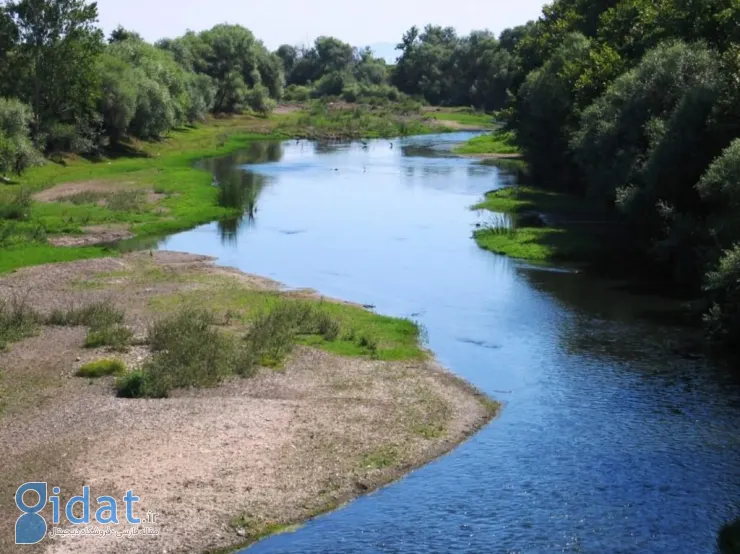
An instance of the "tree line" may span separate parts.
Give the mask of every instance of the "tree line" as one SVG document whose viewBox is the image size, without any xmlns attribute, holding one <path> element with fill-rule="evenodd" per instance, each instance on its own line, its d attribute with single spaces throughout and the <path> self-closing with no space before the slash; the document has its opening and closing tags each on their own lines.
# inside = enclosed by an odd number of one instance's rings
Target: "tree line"
<svg viewBox="0 0 740 554">
<path fill-rule="evenodd" d="M 497 38 L 485 32 L 458 37 L 453 29 L 429 26 L 422 31 L 412 27 L 399 46 L 401 54 L 391 80 L 403 93 L 423 95 L 430 103 L 471 105 L 496 111 L 516 135 L 536 186 L 583 196 L 593 207 L 595 219 L 612 220 L 631 261 L 699 298 L 710 338 L 736 349 L 740 343 L 740 86 L 740 4 L 733 0 L 558 0 L 546 6 L 539 20 L 502 32 Z"/>
</svg>

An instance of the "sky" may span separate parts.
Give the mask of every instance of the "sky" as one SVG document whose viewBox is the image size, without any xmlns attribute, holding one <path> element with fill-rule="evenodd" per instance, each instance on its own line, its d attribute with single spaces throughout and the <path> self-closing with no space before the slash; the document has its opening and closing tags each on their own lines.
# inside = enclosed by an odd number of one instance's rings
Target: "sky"
<svg viewBox="0 0 740 554">
<path fill-rule="evenodd" d="M 545 2 L 540 0 L 458 0 L 454 2 L 438 0 L 379 0 L 351 3 L 345 0 L 98 0 L 99 22 L 106 34 L 120 24 L 139 33 L 148 41 L 181 35 L 188 29 L 200 31 L 221 23 L 240 24 L 248 28 L 272 50 L 283 44 L 308 44 L 321 35 L 334 36 L 355 46 L 375 45 L 379 49 L 387 49 L 399 42 L 403 33 L 414 24 L 421 27 L 428 23 L 455 27 L 461 34 L 476 29 L 489 29 L 497 33 L 505 28 L 517 25 L 538 17 Z"/>
</svg>

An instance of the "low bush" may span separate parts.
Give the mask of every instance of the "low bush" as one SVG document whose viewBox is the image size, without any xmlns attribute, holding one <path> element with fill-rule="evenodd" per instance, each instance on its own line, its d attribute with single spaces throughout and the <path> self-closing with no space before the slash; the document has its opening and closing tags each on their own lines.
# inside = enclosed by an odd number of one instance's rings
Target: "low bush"
<svg viewBox="0 0 740 554">
<path fill-rule="evenodd" d="M 318 335 L 329 341 L 334 340 L 340 335 L 340 324 L 319 306 L 309 302 L 280 300 L 254 318 L 245 336 L 241 338 L 217 328 L 218 321 L 210 311 L 200 309 L 185 308 L 154 323 L 148 331 L 148 343 L 154 354 L 139 372 L 118 381 L 119 395 L 129 397 L 164 397 L 175 388 L 215 386 L 228 376 L 235 375 L 247 377 L 255 374 L 258 366 L 278 367 L 290 353 L 299 335 Z"/>
</svg>

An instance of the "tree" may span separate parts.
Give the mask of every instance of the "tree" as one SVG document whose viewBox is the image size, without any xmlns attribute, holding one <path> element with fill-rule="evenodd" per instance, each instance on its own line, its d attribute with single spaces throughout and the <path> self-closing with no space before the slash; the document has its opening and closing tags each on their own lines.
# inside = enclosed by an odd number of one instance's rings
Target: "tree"
<svg viewBox="0 0 740 554">
<path fill-rule="evenodd" d="M 580 187 L 569 151 L 568 138 L 578 124 L 578 114 L 575 101 L 575 85 L 580 77 L 591 48 L 591 42 L 582 34 L 574 33 L 568 36 L 543 67 L 530 73 L 521 87 L 517 97 L 517 126 L 518 140 L 531 167 L 533 180 L 541 185 L 576 192 Z"/>
<path fill-rule="evenodd" d="M 96 3 L 87 4 L 82 0 L 20 0 L 7 2 L 5 12 L 18 30 L 17 54 L 23 71 L 16 75 L 18 96 L 31 104 L 34 114 L 32 133 L 38 143 L 56 122 L 79 127 L 86 125 L 93 117 L 97 103 L 98 81 L 96 58 L 102 51 L 102 32 L 94 26 L 98 16 Z"/>
<path fill-rule="evenodd" d="M 10 174 L 20 174 L 30 166 L 37 165 L 42 162 L 42 157 L 34 148 L 29 138 L 30 124 L 33 118 L 31 110 L 28 106 L 14 99 L 0 98 L 0 176 Z"/>
</svg>

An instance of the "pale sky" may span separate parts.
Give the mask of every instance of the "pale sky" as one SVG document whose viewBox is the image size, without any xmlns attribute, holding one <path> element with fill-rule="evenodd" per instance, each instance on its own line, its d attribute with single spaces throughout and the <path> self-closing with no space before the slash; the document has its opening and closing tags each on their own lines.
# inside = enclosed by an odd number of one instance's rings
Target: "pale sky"
<svg viewBox="0 0 740 554">
<path fill-rule="evenodd" d="M 545 2 L 541 0 L 423 0 L 382 0 L 351 2 L 344 0 L 98 0 L 99 21 L 106 34 L 120 24 L 126 28 L 138 32 L 148 41 L 181 35 L 188 29 L 200 31 L 221 23 L 240 24 L 248 28 L 272 50 L 283 44 L 304 44 L 321 35 L 335 36 L 356 46 L 378 43 L 398 43 L 405 31 L 413 25 L 422 26 L 429 23 L 455 27 L 460 33 L 486 28 L 498 33 L 505 28 L 517 25 L 538 17 Z"/>
</svg>

